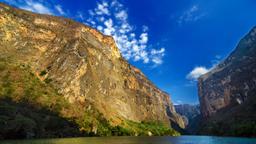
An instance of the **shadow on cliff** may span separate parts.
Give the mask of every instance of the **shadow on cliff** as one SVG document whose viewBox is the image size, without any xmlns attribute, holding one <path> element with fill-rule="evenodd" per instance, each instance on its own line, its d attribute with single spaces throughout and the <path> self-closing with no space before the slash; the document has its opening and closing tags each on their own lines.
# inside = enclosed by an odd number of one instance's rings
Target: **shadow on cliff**
<svg viewBox="0 0 256 144">
<path fill-rule="evenodd" d="M 43 138 L 62 137 L 66 137 L 81 136 L 78 126 L 73 122 L 68 120 L 61 117 L 56 113 L 48 110 L 45 108 L 39 107 L 35 105 L 31 105 L 31 104 L 24 100 L 20 100 L 19 102 L 15 102 L 9 98 L 1 98 L 0 101 L 0 139 L 15 139 L 38 138 Z"/>
<path fill-rule="evenodd" d="M 202 119 L 199 126 L 197 131 L 199 135 L 207 135 L 228 136 L 249 137 L 256 137 L 256 112 L 255 114 L 256 108 L 256 91 L 253 91 L 252 95 L 243 103 L 238 105 L 233 102 L 228 106 L 220 110 L 208 119 Z"/>
<path fill-rule="evenodd" d="M 180 123 L 178 119 L 169 119 L 169 121 L 171 125 L 172 128 L 178 132 L 183 135 L 187 133 L 186 132 L 183 127 L 182 129 L 181 126 L 178 124 Z M 167 106 L 166 109 L 167 115 L 171 118 L 175 118 L 176 117 L 172 112 L 170 106 Z"/>
</svg>

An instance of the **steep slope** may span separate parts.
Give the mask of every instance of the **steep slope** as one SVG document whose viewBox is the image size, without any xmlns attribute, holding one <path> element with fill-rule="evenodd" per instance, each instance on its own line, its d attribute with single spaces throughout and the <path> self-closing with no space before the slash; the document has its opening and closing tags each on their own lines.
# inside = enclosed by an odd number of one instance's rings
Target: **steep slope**
<svg viewBox="0 0 256 144">
<path fill-rule="evenodd" d="M 185 104 L 181 104 L 179 105 L 175 105 L 176 112 L 180 114 L 183 117 L 185 125 L 186 126 L 183 133 L 186 134 L 193 135 L 197 134 L 197 129 L 200 123 L 201 116 L 200 112 L 200 108 L 199 104 L 195 105 Z"/>
<path fill-rule="evenodd" d="M 46 81 L 42 81 L 35 75 L 32 72 L 29 65 L 19 64 L 13 63 L 11 58 L 6 59 L 0 59 L 0 129 L 1 127 L 0 135 L 0 139 L 10 139 L 33 138 L 62 137 L 87 136 L 135 135 L 177 135 L 178 133 L 172 129 L 165 126 L 161 123 L 153 122 L 146 122 L 138 123 L 130 121 L 126 121 L 120 125 L 116 126 L 112 126 L 96 109 L 84 105 L 69 103 L 63 96 L 58 94 L 56 90 Z"/>
<path fill-rule="evenodd" d="M 256 108 L 256 51 L 256 26 L 240 41 L 236 49 L 231 53 L 229 57 L 221 63 L 208 73 L 200 77 L 198 87 L 199 87 L 199 91 L 201 110 L 202 115 L 207 121 L 203 128 L 201 130 L 202 133 L 210 133 L 222 135 L 233 135 L 252 136 L 256 136 L 256 116 L 255 112 Z"/>
<path fill-rule="evenodd" d="M 181 115 L 186 117 L 187 121 L 186 125 L 188 126 L 193 120 L 194 118 L 200 114 L 200 107 L 197 103 L 197 105 L 183 104 L 179 104 L 181 105 L 174 105 L 176 112 L 180 114 Z"/>
<path fill-rule="evenodd" d="M 61 95 L 57 94 L 56 90 L 52 88 L 43 82 L 40 81 L 34 74 L 30 72 L 30 68 L 26 65 L 20 65 L 10 64 L 9 60 L 8 58 L 8 63 L 6 60 L 0 59 L 0 130 L 0 139 L 15 138 L 21 138 L 44 137 L 60 137 L 77 136 L 81 136 L 78 126 L 75 122 L 62 117 L 58 114 L 67 110 L 72 110 L 69 104 L 65 101 Z"/>
<path fill-rule="evenodd" d="M 42 81 L 54 87 L 60 95 L 66 98 L 70 104 L 76 105 L 86 110 L 95 109 L 100 113 L 113 125 L 118 125 L 122 124 L 126 121 L 143 122 L 141 121 L 160 122 L 167 126 L 171 124 L 177 124 L 181 127 L 184 127 L 182 119 L 176 112 L 170 100 L 169 95 L 159 89 L 150 82 L 142 72 L 125 61 L 122 57 L 112 37 L 106 36 L 95 30 L 89 27 L 68 19 L 46 15 L 42 15 L 16 9 L 0 3 L 0 59 L 12 59 L 14 64 L 25 64 L 30 66 L 32 72 Z"/>
</svg>

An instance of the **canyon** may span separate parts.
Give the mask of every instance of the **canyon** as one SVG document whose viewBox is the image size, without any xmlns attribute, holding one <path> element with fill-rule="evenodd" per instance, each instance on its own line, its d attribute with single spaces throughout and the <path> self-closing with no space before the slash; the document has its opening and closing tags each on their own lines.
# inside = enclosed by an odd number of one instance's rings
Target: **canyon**
<svg viewBox="0 0 256 144">
<path fill-rule="evenodd" d="M 91 27 L 66 18 L 34 13 L 0 3 L 0 130 L 0 139 L 33 138 L 67 137 L 82 136 L 158 136 L 167 135 L 176 136 L 182 133 L 189 134 L 256 137 L 256 36 L 256 26 L 251 30 L 238 44 L 232 53 L 208 72 L 198 78 L 198 92 L 200 105 L 174 105 L 169 94 L 160 89 L 144 75 L 142 71 L 132 65 L 122 56 L 113 37 L 106 35 Z"/>
<path fill-rule="evenodd" d="M 79 126 L 82 131 L 98 134 L 100 122 L 97 116 L 102 118 L 111 126 L 117 126 L 128 127 L 129 123 L 148 123 L 153 122 L 163 124 L 164 127 L 171 128 L 171 125 L 176 125 L 184 129 L 184 124 L 181 116 L 177 114 L 171 101 L 169 95 L 158 88 L 138 69 L 127 62 L 122 56 L 112 37 L 104 35 L 98 31 L 90 27 L 69 19 L 47 15 L 38 14 L 14 8 L 0 2 L 0 58 L 3 66 L 2 70 L 4 78 L 9 78 L 8 72 L 13 78 L 16 74 L 16 78 L 9 83 L 14 83 L 20 80 L 22 84 L 9 84 L 18 91 L 14 94 L 6 94 L 6 89 L 3 84 L 2 97 L 5 95 L 15 103 L 19 103 L 21 99 L 28 99 L 29 103 L 33 105 L 40 105 L 48 108 L 52 111 L 57 102 L 49 106 L 51 102 L 43 101 L 46 97 L 51 101 L 53 95 L 59 95 L 58 98 L 69 106 L 61 108 L 58 112 L 61 117 L 74 120 Z M 37 95 L 35 99 L 30 99 L 30 93 L 23 94 L 26 88 L 22 82 L 27 83 L 23 81 L 22 75 L 18 75 L 16 71 L 31 73 L 31 77 L 40 85 L 43 85 L 55 93 L 46 92 L 42 95 Z M 80 118 L 89 117 L 86 127 Z M 32 89 L 39 90 L 30 85 Z M 90 118 L 97 114 L 96 118 Z M 134 135 L 137 135 L 135 130 Z"/>
</svg>

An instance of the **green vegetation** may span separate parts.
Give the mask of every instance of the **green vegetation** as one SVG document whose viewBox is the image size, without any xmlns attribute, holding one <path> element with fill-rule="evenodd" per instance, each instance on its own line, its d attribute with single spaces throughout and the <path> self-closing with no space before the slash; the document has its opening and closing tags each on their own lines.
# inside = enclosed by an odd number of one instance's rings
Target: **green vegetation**
<svg viewBox="0 0 256 144">
<path fill-rule="evenodd" d="M 89 111 L 85 112 L 84 118 L 80 121 L 78 123 L 81 128 L 81 130 L 89 136 L 147 136 L 151 134 L 155 136 L 164 136 L 162 135 L 176 136 L 180 135 L 178 132 L 171 128 L 170 128 L 159 122 L 144 122 L 138 123 L 140 122 L 127 121 L 129 120 L 123 121 L 120 125 L 114 126 L 110 125 L 110 122 L 105 119 L 102 114 L 101 114 L 94 110 Z"/>
<path fill-rule="evenodd" d="M 139 136 L 146 136 L 150 133 L 155 136 L 159 136 L 168 135 L 176 136 L 180 134 L 179 133 L 172 129 L 167 127 L 163 124 L 159 122 L 146 122 L 144 121 L 140 123 L 135 122 L 131 121 L 127 121 L 123 123 L 124 128 L 125 128 L 132 133 Z"/>
<path fill-rule="evenodd" d="M 75 123 L 60 116 L 61 111 L 66 108 L 68 108 L 68 104 L 54 89 L 42 82 L 32 73 L 30 71 L 29 67 L 24 65 L 20 65 L 10 64 L 2 60 L 0 63 L 0 130 L 0 139 L 17 138 L 30 138 L 37 137 L 35 138 L 46 137 L 60 137 L 77 136 L 81 135 L 77 125 Z"/>
<path fill-rule="evenodd" d="M 29 138 L 58 137 L 79 136 L 78 128 L 74 123 L 70 122 L 65 119 L 60 117 L 52 112 L 45 109 L 38 109 L 33 106 L 27 104 L 26 102 L 16 103 L 9 99 L 0 99 L 0 129 L 1 129 L 0 133 L 0 137 L 6 139 Z"/>
<path fill-rule="evenodd" d="M 234 120 L 236 121 L 230 120 L 232 121 L 225 121 L 227 122 L 219 121 L 215 121 L 209 122 L 203 126 L 200 130 L 200 133 L 206 133 L 210 135 L 228 136 L 241 136 L 248 137 L 252 136 L 255 137 L 256 131 L 256 122 L 254 121 L 238 120 L 240 121 Z"/>
<path fill-rule="evenodd" d="M 50 83 L 52 80 L 47 78 L 43 81 L 42 81 L 32 73 L 29 66 L 22 64 L 16 64 L 8 62 L 5 60 L 0 60 L 0 135 L 0 139 L 42 138 L 57 137 L 89 136 L 119 136 L 142 135 L 178 135 L 178 133 L 172 129 L 164 126 L 163 124 L 155 122 L 146 122 L 138 123 L 130 121 L 123 121 L 121 125 L 117 126 L 112 126 L 109 121 L 104 118 L 104 116 L 91 106 L 90 110 L 89 108 L 80 104 L 71 104 L 65 100 L 63 96 L 59 95 L 55 89 L 53 89 Z M 43 71 L 39 74 L 42 76 L 47 73 Z"/>
<path fill-rule="evenodd" d="M 42 76 L 46 75 L 48 73 L 46 72 L 48 71 L 45 70 L 41 71 L 39 75 Z"/>
<path fill-rule="evenodd" d="M 48 78 L 47 78 L 43 81 L 48 84 L 53 81 L 51 80 L 53 79 Z"/>
<path fill-rule="evenodd" d="M 163 125 L 159 123 L 147 123 L 143 122 L 141 123 L 129 121 L 127 121 L 120 125 L 115 126 L 111 126 L 106 120 L 102 120 L 101 122 L 100 120 L 97 126 L 94 126 L 98 128 L 98 129 L 97 133 L 93 133 L 92 128 L 93 128 L 92 123 L 86 123 L 90 125 L 87 126 L 87 128 L 91 128 L 91 133 L 87 134 L 89 135 L 102 136 L 146 136 L 150 135 L 159 136 L 167 135 L 172 136 L 177 136 L 180 134 L 174 130 Z"/>
</svg>

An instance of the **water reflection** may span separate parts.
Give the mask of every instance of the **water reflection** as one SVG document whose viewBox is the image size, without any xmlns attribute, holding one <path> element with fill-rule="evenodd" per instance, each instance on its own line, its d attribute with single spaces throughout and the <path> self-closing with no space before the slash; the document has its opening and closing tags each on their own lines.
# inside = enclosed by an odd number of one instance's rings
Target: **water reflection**
<svg viewBox="0 0 256 144">
<path fill-rule="evenodd" d="M 256 139 L 242 138 L 219 137 L 203 136 L 181 136 L 179 137 L 95 137 L 77 138 L 73 138 L 53 139 L 47 139 L 27 140 L 3 141 L 0 141 L 0 144 L 256 144 Z"/>
</svg>

